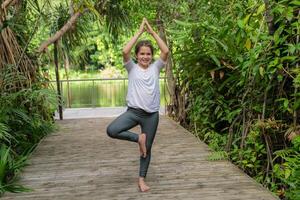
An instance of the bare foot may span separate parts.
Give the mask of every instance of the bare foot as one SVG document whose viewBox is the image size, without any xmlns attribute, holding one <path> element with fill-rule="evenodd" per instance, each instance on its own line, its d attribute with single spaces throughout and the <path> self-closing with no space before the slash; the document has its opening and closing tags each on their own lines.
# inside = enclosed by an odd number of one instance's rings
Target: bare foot
<svg viewBox="0 0 300 200">
<path fill-rule="evenodd" d="M 138 185 L 141 192 L 146 192 L 150 190 L 150 187 L 146 185 L 146 184 L 143 177 L 139 177 L 139 181 Z"/>
<path fill-rule="evenodd" d="M 139 135 L 138 143 L 139 145 L 141 156 L 143 156 L 145 159 L 146 155 L 146 150 L 147 152 L 146 147 L 146 134 L 143 133 Z"/>
</svg>

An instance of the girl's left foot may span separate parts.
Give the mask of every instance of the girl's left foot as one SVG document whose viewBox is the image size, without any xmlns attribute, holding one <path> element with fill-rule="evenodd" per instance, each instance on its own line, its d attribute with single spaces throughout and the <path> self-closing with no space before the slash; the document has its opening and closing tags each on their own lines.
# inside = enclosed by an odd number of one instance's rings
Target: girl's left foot
<svg viewBox="0 0 300 200">
<path fill-rule="evenodd" d="M 141 192 L 146 192 L 150 190 L 150 187 L 146 185 L 146 184 L 143 177 L 141 177 L 140 176 L 138 185 Z"/>
</svg>

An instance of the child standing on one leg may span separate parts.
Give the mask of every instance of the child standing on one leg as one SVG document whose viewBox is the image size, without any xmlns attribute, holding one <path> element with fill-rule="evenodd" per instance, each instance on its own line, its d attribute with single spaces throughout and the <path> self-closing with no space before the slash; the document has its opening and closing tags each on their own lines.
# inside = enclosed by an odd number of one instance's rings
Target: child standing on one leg
<svg viewBox="0 0 300 200">
<path fill-rule="evenodd" d="M 138 31 L 124 47 L 123 50 L 123 57 L 124 65 L 128 73 L 128 88 L 126 100 L 128 108 L 127 111 L 114 120 L 107 128 L 107 133 L 110 137 L 134 142 L 138 143 L 141 156 L 140 159 L 140 169 L 138 183 L 141 192 L 146 192 L 151 188 L 145 183 L 145 179 L 151 158 L 151 148 L 156 132 L 159 120 L 160 93 L 159 88 L 159 75 L 160 71 L 166 63 L 169 50 L 164 42 L 152 28 L 146 19 L 144 18 Z M 145 29 L 155 40 L 160 50 L 160 58 L 154 62 L 152 62 L 154 49 L 150 41 L 146 40 L 142 40 L 137 43 L 135 47 L 135 55 L 137 63 L 132 60 L 130 52 L 140 36 L 145 32 Z M 127 131 L 137 125 L 141 125 L 141 134 L 137 134 L 129 131 Z"/>
</svg>

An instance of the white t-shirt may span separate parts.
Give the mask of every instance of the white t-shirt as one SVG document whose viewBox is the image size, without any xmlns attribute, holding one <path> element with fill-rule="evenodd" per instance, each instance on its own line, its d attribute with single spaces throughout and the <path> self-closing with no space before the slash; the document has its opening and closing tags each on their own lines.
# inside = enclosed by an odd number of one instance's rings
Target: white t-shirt
<svg viewBox="0 0 300 200">
<path fill-rule="evenodd" d="M 159 76 L 161 70 L 165 64 L 161 58 L 160 58 L 154 62 L 146 69 L 144 69 L 137 64 L 131 59 L 127 62 L 124 65 L 128 72 L 128 88 L 127 95 L 126 99 L 128 107 L 139 108 L 151 113 L 159 110 L 160 102 Z"/>
</svg>

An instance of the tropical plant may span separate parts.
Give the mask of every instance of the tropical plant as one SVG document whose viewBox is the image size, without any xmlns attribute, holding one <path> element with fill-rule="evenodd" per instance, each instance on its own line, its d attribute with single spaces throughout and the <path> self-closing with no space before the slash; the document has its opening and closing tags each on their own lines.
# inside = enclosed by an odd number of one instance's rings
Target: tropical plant
<svg viewBox="0 0 300 200">
<path fill-rule="evenodd" d="M 289 199 L 299 199 L 300 195 L 300 182 L 299 178 L 300 174 L 300 136 L 296 136 L 292 141 L 292 146 L 289 148 L 281 150 L 274 152 L 275 156 L 273 161 L 278 160 L 279 162 L 274 165 L 274 177 L 280 180 L 280 184 L 279 182 L 277 186 L 275 186 L 278 194 L 283 197 L 285 196 Z"/>
<path fill-rule="evenodd" d="M 231 160 L 260 182 L 269 187 L 276 193 L 275 185 L 279 183 L 278 179 L 274 178 L 273 170 L 278 160 L 274 160 L 274 151 L 284 149 L 287 145 L 284 134 L 299 134 L 298 128 L 299 120 L 299 80 L 299 1 L 223 1 L 206 0 L 196 1 L 180 2 L 180 8 L 174 12 L 173 19 L 168 22 L 168 37 L 172 46 L 173 68 L 176 79 L 177 107 L 185 112 L 174 112 L 175 118 L 192 131 L 207 142 L 218 152 L 212 157 L 216 159 L 227 157 L 223 152 L 227 152 Z M 287 190 L 285 196 L 290 197 Z"/>
</svg>

